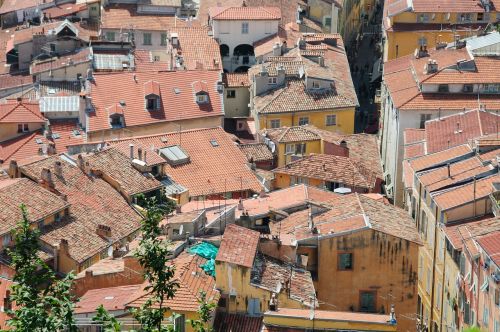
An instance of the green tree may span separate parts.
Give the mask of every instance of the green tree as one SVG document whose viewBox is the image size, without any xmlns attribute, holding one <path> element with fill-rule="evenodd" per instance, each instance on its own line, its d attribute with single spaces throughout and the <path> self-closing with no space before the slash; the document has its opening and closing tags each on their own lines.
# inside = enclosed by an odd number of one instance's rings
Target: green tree
<svg viewBox="0 0 500 332">
<path fill-rule="evenodd" d="M 146 332 L 161 332 L 170 330 L 162 324 L 168 309 L 164 304 L 164 301 L 173 298 L 179 286 L 178 282 L 174 280 L 175 270 L 175 266 L 168 264 L 169 250 L 169 243 L 166 239 L 162 237 L 162 231 L 160 226 L 160 222 L 166 214 L 171 212 L 173 208 L 171 204 L 157 204 L 155 198 L 152 198 L 147 201 L 145 215 L 141 227 L 142 236 L 136 254 L 139 262 L 144 270 L 144 276 L 149 285 L 145 287 L 145 290 L 150 296 L 146 302 L 138 309 L 133 311 L 134 316 L 142 326 L 142 330 Z"/>
<path fill-rule="evenodd" d="M 216 305 L 214 302 L 208 302 L 206 298 L 206 292 L 202 291 L 201 290 L 199 302 L 200 306 L 198 310 L 199 320 L 191 320 L 189 321 L 195 332 L 214 332 L 213 328 L 209 326 L 209 323 Z"/>
<path fill-rule="evenodd" d="M 102 304 L 97 308 L 96 312 L 96 316 L 94 316 L 91 320 L 97 323 L 102 325 L 104 332 L 120 332 L 121 330 L 121 324 L 114 316 L 109 314 Z"/>
<path fill-rule="evenodd" d="M 11 299 L 15 302 L 15 309 L 8 311 L 12 318 L 7 323 L 16 331 L 76 331 L 73 313 L 74 307 L 70 291 L 74 277 L 71 273 L 61 280 L 56 279 L 55 274 L 38 255 L 39 248 L 39 232 L 36 228 L 31 230 L 27 211 L 25 206 L 21 204 L 22 217 L 13 233 L 15 245 L 12 249 L 7 249 L 12 261 L 12 265 L 15 271 L 14 282 L 12 289 Z"/>
</svg>

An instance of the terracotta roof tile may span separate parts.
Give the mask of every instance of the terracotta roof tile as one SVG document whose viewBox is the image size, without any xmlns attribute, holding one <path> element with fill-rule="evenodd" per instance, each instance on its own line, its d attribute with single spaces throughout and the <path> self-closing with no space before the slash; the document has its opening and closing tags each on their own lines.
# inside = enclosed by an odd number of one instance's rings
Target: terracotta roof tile
<svg viewBox="0 0 500 332">
<path fill-rule="evenodd" d="M 208 301 L 217 303 L 220 294 L 215 288 L 215 278 L 205 273 L 205 271 L 200 267 L 208 261 L 197 255 L 191 255 L 184 252 L 176 258 L 172 260 L 172 264 L 176 267 L 174 278 L 178 281 L 179 285 L 174 298 L 164 300 L 164 305 L 168 307 L 173 311 L 179 312 L 180 311 L 195 312 L 199 309 L 200 291 L 205 291 Z M 130 296 L 127 307 L 138 307 L 145 303 L 150 297 L 143 288 L 149 284 L 143 283 L 139 290 Z"/>
<path fill-rule="evenodd" d="M 8 100 L 6 103 L 0 104 L 0 123 L 44 123 L 47 121 L 40 112 L 39 106 L 38 102 L 33 102 L 23 101 L 19 102 L 15 100 Z"/>
<path fill-rule="evenodd" d="M 82 11 L 84 11 L 88 9 L 88 4 L 86 3 L 68 3 L 64 4 L 60 4 L 43 10 L 43 13 L 49 18 L 53 19 L 73 15 Z"/>
<path fill-rule="evenodd" d="M 375 323 L 387 325 L 391 325 L 390 320 L 390 316 L 388 315 L 366 313 L 333 311 L 319 310 L 314 310 L 314 319 L 331 321 L 356 322 Z M 279 308 L 279 310 L 273 312 L 269 311 L 264 315 L 273 316 L 298 317 L 307 319 L 311 319 L 311 310 L 305 309 Z M 278 331 L 284 332 L 282 329 Z"/>
<path fill-rule="evenodd" d="M 134 73 L 126 72 L 107 74 L 95 74 L 90 93 L 95 111 L 90 113 L 87 130 L 92 132 L 111 128 L 107 108 L 121 101 L 125 101 L 124 112 L 124 119 L 127 127 L 169 121 L 177 121 L 188 119 L 222 116 L 222 97 L 217 91 L 217 84 L 220 74 L 215 71 L 180 71 L 178 72 L 138 72 Z M 145 97 L 144 83 L 153 80 L 159 83 L 160 89 L 160 109 L 149 111 L 145 109 L 144 95 Z M 209 102 L 202 104 L 197 104 L 192 85 L 197 80 L 207 81 Z"/>
<path fill-rule="evenodd" d="M 170 16 L 148 15 L 139 15 L 136 10 L 136 5 L 118 5 L 105 7 L 101 12 L 101 29 L 128 29 L 131 27 L 138 30 L 166 31 L 174 27 L 180 27 L 187 26 L 185 22 L 174 15 Z"/>
<path fill-rule="evenodd" d="M 487 254 L 490 258 L 496 265 L 498 267 L 500 267 L 500 231 L 496 231 L 496 232 L 476 238 L 476 240 L 481 247 Z"/>
<path fill-rule="evenodd" d="M 231 224 L 226 227 L 216 259 L 219 262 L 224 262 L 250 268 L 253 266 L 255 256 L 256 256 L 260 233 L 234 224 Z"/>
<path fill-rule="evenodd" d="M 444 164 L 459 157 L 468 155 L 472 153 L 472 149 L 466 144 L 464 144 L 445 150 L 430 154 L 414 159 L 410 161 L 410 165 L 413 170 L 417 172 L 431 167 Z"/>
<path fill-rule="evenodd" d="M 246 156 L 248 161 L 252 160 L 254 162 L 269 161 L 273 161 L 274 157 L 272 153 L 269 149 L 266 144 L 262 143 L 252 143 L 250 144 L 242 144 L 238 146 L 240 149 Z"/>
<path fill-rule="evenodd" d="M 425 140 L 425 129 L 408 128 L 404 130 L 404 140 L 405 144 L 410 144 L 420 142 L 424 140 Z"/>
<path fill-rule="evenodd" d="M 425 127 L 425 134 L 427 150 L 428 153 L 437 152 L 448 148 L 466 143 L 470 139 L 494 133 L 497 131 L 497 123 L 500 119 L 498 115 L 483 111 L 475 110 L 436 119 L 426 122 Z"/>
<path fill-rule="evenodd" d="M 296 126 L 294 127 L 284 127 L 272 129 L 273 128 L 266 129 L 261 132 L 268 138 L 279 143 L 285 143 L 298 142 L 320 140 L 321 136 L 314 131 L 310 129 L 306 126 Z"/>
<path fill-rule="evenodd" d="M 2 6 L 0 8 L 0 15 L 4 14 L 18 10 L 29 9 L 27 8 L 35 7 L 40 4 L 37 1 L 33 0 L 8 0 L 3 2 Z"/>
<path fill-rule="evenodd" d="M 170 67 L 170 61 L 163 61 L 161 60 L 155 61 L 154 57 L 153 52 L 148 50 L 136 49 L 134 52 L 134 58 L 135 70 L 138 72 L 144 72 L 151 71 L 155 72 L 160 71 L 167 71 Z M 164 53 L 166 57 L 167 55 L 166 50 Z"/>
<path fill-rule="evenodd" d="M 455 94 L 419 94 L 399 108 L 402 110 L 434 110 L 436 113 L 440 108 L 443 110 L 472 110 L 478 108 L 478 102 L 477 95 Z M 496 95 L 480 95 L 480 103 L 484 105 L 487 110 L 491 111 L 500 109 L 500 97 Z"/>
<path fill-rule="evenodd" d="M 69 67 L 88 62 L 90 64 L 92 60 L 91 48 L 83 48 L 73 52 L 62 55 L 58 57 L 45 60 L 35 60 L 30 66 L 30 73 L 33 75 L 53 70 Z"/>
<path fill-rule="evenodd" d="M 91 169 L 95 172 L 99 172 L 113 179 L 127 195 L 131 196 L 141 193 L 146 193 L 158 189 L 162 186 L 160 182 L 154 178 L 147 177 L 140 172 L 133 166 L 129 156 L 126 155 L 117 149 L 112 147 L 84 157 L 84 160 L 89 163 Z"/>
<path fill-rule="evenodd" d="M 425 144 L 426 143 L 423 142 L 419 143 L 410 145 L 406 145 L 404 148 L 404 158 L 406 159 L 410 159 L 422 156 L 426 154 L 425 151 Z"/>
<path fill-rule="evenodd" d="M 241 7 L 214 7 L 210 8 L 208 13 L 212 20 L 281 20 L 281 13 L 280 8 L 276 7 L 257 7 L 243 6 Z"/>
<path fill-rule="evenodd" d="M 0 215 L 0 234 L 4 234 L 9 232 L 15 228 L 17 223 L 22 217 L 20 206 L 22 203 L 26 206 L 30 222 L 35 222 L 48 217 L 69 207 L 69 204 L 57 195 L 45 189 L 41 186 L 26 178 L 0 180 L 0 204 L 2 207 L 2 212 Z"/>
<path fill-rule="evenodd" d="M 225 73 L 223 76 L 223 81 L 226 87 L 250 87 L 251 84 L 247 73 Z"/>
<path fill-rule="evenodd" d="M 414 0 L 410 3 L 412 3 L 413 11 L 421 13 L 443 13 L 448 12 L 457 13 L 484 12 L 484 9 L 481 4 L 480 0 L 442 0 L 437 3 L 435 1 L 427 0 Z"/>
<path fill-rule="evenodd" d="M 250 285 L 268 290 L 275 293 L 287 292 L 283 287 L 287 282 L 290 282 L 291 288 L 288 297 L 305 305 L 312 307 L 315 302 L 315 290 L 311 276 L 309 271 L 294 267 L 290 267 L 289 264 L 274 258 L 258 253 L 255 259 L 250 278 Z"/>
<path fill-rule="evenodd" d="M 334 90 L 328 90 L 315 92 L 307 90 L 303 81 L 291 79 L 287 81 L 284 87 L 279 88 L 261 96 L 254 97 L 255 106 L 258 112 L 262 114 L 284 113 L 302 111 L 318 110 L 351 107 L 357 106 L 356 102 L 345 96 L 337 94 Z"/>
<path fill-rule="evenodd" d="M 68 161 L 58 156 L 53 156 L 21 167 L 21 173 L 38 182 L 41 178 L 41 173 L 44 168 L 50 169 L 55 186 L 55 190 L 60 193 L 66 195 L 68 201 L 71 205 L 69 216 L 62 221 L 54 223 L 44 229 L 40 239 L 51 246 L 59 244 L 62 239 L 68 240 L 69 256 L 80 263 L 101 252 L 112 243 L 130 236 L 140 228 L 140 216 L 124 199 L 117 191 L 102 179 L 93 175 L 83 173 L 72 161 Z M 96 231 L 98 225 L 110 226 L 111 230 L 110 242 L 101 238 Z M 62 168 L 62 177 L 55 175 L 54 163 L 60 160 Z"/>
<path fill-rule="evenodd" d="M 495 175 L 476 180 L 475 182 L 470 182 L 461 186 L 452 188 L 452 189 L 437 193 L 432 196 L 436 204 L 441 210 L 445 211 L 476 200 L 482 199 L 492 193 L 493 189 L 492 184 L 495 182 L 499 182 L 500 176 Z"/>
<path fill-rule="evenodd" d="M 154 146 L 154 150 L 168 146 L 179 145 L 191 157 L 188 163 L 175 166 L 165 165 L 165 172 L 176 182 L 189 190 L 190 196 L 195 196 L 244 191 L 260 192 L 263 188 L 253 173 L 247 165 L 246 157 L 235 144 L 229 135 L 221 127 L 215 128 L 198 129 L 185 131 L 179 133 L 171 133 L 160 135 L 137 137 L 133 139 L 148 147 Z M 212 146 L 211 141 L 217 142 L 218 146 Z M 130 141 L 128 138 L 121 141 Z"/>
<path fill-rule="evenodd" d="M 27 73 L 23 74 L 15 74 L 17 75 L 9 74 L 4 74 L 0 75 L 0 90 L 12 88 L 17 87 L 32 85 L 33 84 L 33 80 L 32 76 Z"/>
<path fill-rule="evenodd" d="M 261 332 L 263 316 L 249 316 L 244 314 L 232 313 L 226 313 L 221 311 L 217 311 L 214 322 L 214 328 L 219 332 L 232 332 L 236 331 L 255 332 Z"/>
<path fill-rule="evenodd" d="M 78 314 L 95 313 L 98 307 L 101 305 L 109 312 L 120 310 L 125 310 L 125 307 L 131 294 L 136 292 L 142 285 L 129 285 L 105 288 L 100 288 L 87 291 L 78 301 L 75 308 L 75 313 Z"/>
<path fill-rule="evenodd" d="M 85 41 L 89 41 L 91 37 L 97 37 L 97 32 L 93 30 L 91 26 L 81 26 L 79 22 L 73 23 L 69 23 L 66 21 L 57 21 L 55 22 L 43 23 L 40 25 L 32 25 L 28 28 L 18 30 L 13 32 L 14 38 L 14 45 L 18 45 L 24 43 L 32 41 L 33 35 L 42 34 L 47 34 L 51 31 L 59 27 L 63 24 L 69 24 L 73 27 L 78 31 L 78 38 Z"/>
<path fill-rule="evenodd" d="M 353 187 L 364 188 L 369 190 L 373 188 L 378 177 L 378 168 L 375 172 L 370 169 L 367 169 L 356 161 L 348 157 L 322 154 L 310 154 L 310 155 L 296 161 L 290 163 L 272 171 L 277 174 L 286 174 L 298 177 L 341 183 L 349 187 Z"/>
<path fill-rule="evenodd" d="M 163 164 L 166 164 L 166 160 L 159 155 L 157 153 L 151 146 L 147 146 L 143 144 L 139 141 L 134 139 L 119 141 L 111 141 L 107 143 L 115 149 L 121 152 L 124 156 L 130 157 L 130 149 L 131 149 L 130 145 L 133 144 L 133 150 L 134 158 L 138 159 L 139 153 L 139 149 L 142 149 L 142 153 L 147 152 L 146 159 L 142 158 L 142 161 L 146 161 L 146 165 L 151 166 Z"/>
</svg>

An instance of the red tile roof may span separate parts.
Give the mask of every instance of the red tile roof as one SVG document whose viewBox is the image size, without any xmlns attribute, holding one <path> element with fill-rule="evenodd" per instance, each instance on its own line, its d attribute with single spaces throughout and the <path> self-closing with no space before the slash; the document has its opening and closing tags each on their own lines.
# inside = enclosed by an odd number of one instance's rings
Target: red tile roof
<svg viewBox="0 0 500 332">
<path fill-rule="evenodd" d="M 425 138 L 425 129 L 408 128 L 404 130 L 404 143 L 406 144 L 410 144 L 420 142 L 424 140 Z"/>
<path fill-rule="evenodd" d="M 175 166 L 165 165 L 165 172 L 177 183 L 188 189 L 190 196 L 194 197 L 204 195 L 245 191 L 260 192 L 263 188 L 249 167 L 245 156 L 235 144 L 229 134 L 225 133 L 221 127 L 213 128 L 198 129 L 160 135 L 137 137 L 133 139 L 148 147 L 152 147 L 156 150 L 167 146 L 180 145 L 190 158 L 188 163 Z M 211 141 L 217 142 L 218 146 L 212 146 Z M 129 138 L 121 141 L 130 142 Z"/>
<path fill-rule="evenodd" d="M 462 250 L 463 244 L 463 239 L 461 234 L 458 229 L 462 227 L 467 227 L 469 233 L 477 235 L 486 234 L 500 229 L 500 223 L 498 223 L 498 218 L 491 218 L 491 215 L 487 215 L 472 219 L 471 219 L 457 223 L 449 224 L 445 224 L 444 231 L 447 238 L 455 249 Z"/>
<path fill-rule="evenodd" d="M 160 87 L 159 83 L 153 80 L 150 80 L 145 83 L 144 84 L 144 95 L 147 96 L 151 95 L 160 96 Z"/>
<path fill-rule="evenodd" d="M 176 258 L 172 260 L 172 264 L 176 267 L 174 279 L 179 283 L 174 298 L 164 300 L 163 304 L 175 312 L 196 312 L 199 308 L 200 292 L 204 290 L 208 301 L 217 303 L 220 295 L 218 290 L 215 287 L 215 278 L 205 273 L 205 271 L 200 267 L 208 261 L 197 255 L 192 255 L 183 253 Z M 145 303 L 151 297 L 143 288 L 149 284 L 144 283 L 137 292 L 131 294 L 127 306 L 134 308 L 138 307 Z"/>
<path fill-rule="evenodd" d="M 412 3 L 413 11 L 420 13 L 449 13 L 447 12 L 456 13 L 467 13 L 484 12 L 484 9 L 481 4 L 481 1 L 477 0 L 442 0 L 438 2 L 430 0 L 414 0 L 410 3 Z"/>
<path fill-rule="evenodd" d="M 244 314 L 232 313 L 226 313 L 221 311 L 217 311 L 214 322 L 214 328 L 219 332 L 233 332 L 237 331 L 254 332 L 261 332 L 263 316 L 249 316 Z"/>
<path fill-rule="evenodd" d="M 245 144 L 237 145 L 240 149 L 246 156 L 248 161 L 252 160 L 253 162 L 272 161 L 274 160 L 274 156 L 266 144 L 262 143 L 252 143 L 250 144 Z"/>
<path fill-rule="evenodd" d="M 483 111 L 475 110 L 436 119 L 426 122 L 425 127 L 425 134 L 427 150 L 428 153 L 437 152 L 448 148 L 466 143 L 470 139 L 494 133 L 498 130 L 497 124 L 500 120 L 499 115 Z"/>
<path fill-rule="evenodd" d="M 33 79 L 31 75 L 30 76 L 28 72 L 24 74 L 15 74 L 17 75 L 9 74 L 4 74 L 0 75 L 0 90 L 23 86 L 32 85 L 33 83 Z"/>
<path fill-rule="evenodd" d="M 126 156 L 130 158 L 130 149 L 131 149 L 130 145 L 133 144 L 133 150 L 134 158 L 138 159 L 139 153 L 139 149 L 142 149 L 142 153 L 147 152 L 146 159 L 142 158 L 142 161 L 146 161 L 146 165 L 151 166 L 163 164 L 166 164 L 167 161 L 159 155 L 157 153 L 151 146 L 147 146 L 143 144 L 139 141 L 134 139 L 131 139 L 122 141 L 115 142 L 117 141 L 111 141 L 107 143 L 112 146 L 112 147 Z"/>
<path fill-rule="evenodd" d="M 349 187 L 366 188 L 368 191 L 374 187 L 379 175 L 377 169 L 373 170 L 365 168 L 355 160 L 348 157 L 322 154 L 311 154 L 303 158 L 292 162 L 280 168 L 276 168 L 273 172 L 277 174 L 286 174 L 297 177 L 341 183 Z"/>
<path fill-rule="evenodd" d="M 223 76 L 223 81 L 226 87 L 230 88 L 233 87 L 250 87 L 251 84 L 247 73 L 225 73 Z"/>
<path fill-rule="evenodd" d="M 413 171 L 417 172 L 437 165 L 446 163 L 459 157 L 468 155 L 472 153 L 472 149 L 466 144 L 458 146 L 452 148 L 417 158 L 410 161 L 410 166 L 412 167 Z"/>
<path fill-rule="evenodd" d="M 240 7 L 215 7 L 209 8 L 208 14 L 212 20 L 281 20 L 281 12 L 280 8 L 276 7 L 256 7 L 242 6 Z"/>
<path fill-rule="evenodd" d="M 389 315 L 349 312 L 331 311 L 320 310 L 314 310 L 314 319 L 321 320 L 334 321 L 353 322 L 374 323 L 378 324 L 391 325 Z M 298 317 L 309 320 L 311 316 L 311 310 L 307 309 L 280 308 L 276 311 L 267 311 L 264 316 Z"/>
<path fill-rule="evenodd" d="M 425 142 L 415 144 L 411 145 L 406 145 L 404 148 L 404 158 L 406 159 L 410 159 L 422 156 L 426 154 L 425 151 Z"/>
<path fill-rule="evenodd" d="M 109 312 L 125 310 L 126 303 L 127 304 L 131 294 L 135 293 L 143 285 L 139 284 L 140 285 L 129 285 L 89 290 L 80 298 L 75 307 L 75 314 L 84 314 L 95 313 L 97 308 L 101 305 Z"/>
<path fill-rule="evenodd" d="M 26 9 L 38 6 L 39 2 L 35 0 L 5 0 L 0 8 L 0 15 L 15 11 L 20 10 Z"/>
<path fill-rule="evenodd" d="M 256 255 L 259 241 L 260 233 L 234 224 L 231 224 L 226 227 L 216 259 L 219 262 L 224 262 L 250 268 L 253 266 L 254 259 Z"/>
<path fill-rule="evenodd" d="M 481 247 L 487 254 L 490 258 L 496 265 L 498 267 L 500 267 L 500 231 L 497 231 L 490 234 L 476 238 L 476 240 Z"/>
<path fill-rule="evenodd" d="M 101 252 L 112 243 L 122 240 L 137 232 L 140 227 L 141 216 L 136 212 L 114 188 L 101 178 L 95 175 L 84 173 L 74 162 L 58 156 L 53 156 L 42 160 L 20 167 L 22 174 L 36 181 L 41 179 L 42 170 L 46 168 L 51 171 L 56 191 L 61 194 L 66 195 L 68 201 L 71 205 L 69 216 L 62 221 L 54 223 L 44 228 L 41 240 L 51 246 L 59 244 L 62 239 L 68 240 L 69 256 L 80 263 Z M 100 237 L 96 232 L 98 225 L 103 225 L 111 228 L 111 234 L 109 242 Z M 62 176 L 57 176 L 55 172 L 55 161 L 60 161 L 62 168 Z"/>
<path fill-rule="evenodd" d="M 43 10 L 43 13 L 49 18 L 56 19 L 54 18 L 64 17 L 75 14 L 88 9 L 88 4 L 86 3 L 65 3 L 67 4 L 62 4 Z"/>
<path fill-rule="evenodd" d="M 180 19 L 175 15 L 171 16 L 149 15 L 143 15 L 137 14 L 136 5 L 115 5 L 106 7 L 101 12 L 101 29 L 115 29 L 119 30 L 122 29 L 127 30 L 131 27 L 138 30 L 151 31 L 165 31 L 165 32 L 171 28 L 178 27 L 182 27 L 186 26 L 186 22 Z"/>
<path fill-rule="evenodd" d="M 0 234 L 5 234 L 13 230 L 16 226 L 16 224 L 22 217 L 20 206 L 22 203 L 26 206 L 29 220 L 34 223 L 40 220 L 48 217 L 69 207 L 69 204 L 57 195 L 45 189 L 40 185 L 26 178 L 0 180 L 0 200 L 2 208 L 2 212 L 0 215 Z"/>
<path fill-rule="evenodd" d="M 451 209 L 467 203 L 479 200 L 484 198 L 493 192 L 492 184 L 496 182 L 500 182 L 500 175 L 493 175 L 474 181 L 461 186 L 455 187 L 449 190 L 444 191 L 440 193 L 436 193 L 433 198 L 437 206 L 443 211 Z"/>
<path fill-rule="evenodd" d="M 169 70 L 170 66 L 170 61 L 160 61 L 162 60 L 156 61 L 154 59 L 153 52 L 149 50 L 135 49 L 134 52 L 134 63 L 136 72 L 153 71 L 155 72 L 160 71 L 164 71 Z M 167 56 L 166 50 L 165 52 L 162 52 Z"/>
<path fill-rule="evenodd" d="M 49 71 L 69 67 L 88 62 L 89 64 L 92 60 L 92 55 L 91 48 L 82 48 L 73 52 L 59 56 L 59 57 L 39 61 L 35 60 L 30 67 L 30 73 L 33 75 L 38 74 Z"/>
<path fill-rule="evenodd" d="M 124 113 L 124 119 L 127 127 L 162 122 L 211 117 L 223 115 L 222 106 L 222 97 L 217 91 L 217 84 L 221 75 L 215 71 L 180 71 L 178 72 L 139 72 L 133 73 L 127 72 L 95 74 L 90 93 L 95 111 L 90 113 L 87 130 L 91 132 L 111 128 L 107 108 L 125 100 Z M 160 110 L 145 111 L 144 95 L 145 97 L 144 83 L 153 80 L 158 82 L 160 87 Z M 209 103 L 197 104 L 192 84 L 198 80 L 207 81 L 209 99 Z"/>
<path fill-rule="evenodd" d="M 0 102 L 0 123 L 44 123 L 47 121 L 40 112 L 39 106 L 38 102 L 33 102 L 23 101 L 19 102 L 16 100 L 7 100 L 7 102 L 2 104 Z"/>
</svg>

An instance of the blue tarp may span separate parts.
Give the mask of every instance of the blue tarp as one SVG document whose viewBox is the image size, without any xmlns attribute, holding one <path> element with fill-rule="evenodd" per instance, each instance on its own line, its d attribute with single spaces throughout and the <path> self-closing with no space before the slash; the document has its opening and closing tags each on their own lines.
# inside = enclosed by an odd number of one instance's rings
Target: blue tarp
<svg viewBox="0 0 500 332">
<path fill-rule="evenodd" d="M 208 260 L 206 263 L 200 266 L 206 273 L 214 277 L 215 277 L 215 259 L 217 255 L 218 251 L 218 247 L 207 242 L 202 242 L 192 247 L 187 250 L 189 253 L 196 254 Z"/>
</svg>

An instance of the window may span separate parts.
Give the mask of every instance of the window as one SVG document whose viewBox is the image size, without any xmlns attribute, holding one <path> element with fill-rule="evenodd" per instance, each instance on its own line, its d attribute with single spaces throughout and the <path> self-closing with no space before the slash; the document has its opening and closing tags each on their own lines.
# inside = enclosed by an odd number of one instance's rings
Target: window
<svg viewBox="0 0 500 332">
<path fill-rule="evenodd" d="M 92 12 L 93 11 L 96 11 L 97 9 L 98 8 L 94 6 L 90 8 Z"/>
<path fill-rule="evenodd" d="M 226 97 L 229 98 L 235 98 L 235 90 L 227 90 Z"/>
<path fill-rule="evenodd" d="M 278 128 L 282 127 L 280 125 L 280 120 L 278 119 L 274 119 L 270 121 L 270 124 L 271 128 Z"/>
<path fill-rule="evenodd" d="M 204 94 L 200 94 L 196 96 L 196 102 L 199 103 L 204 103 L 208 102 L 208 95 Z"/>
<path fill-rule="evenodd" d="M 484 84 L 483 87 L 483 91 L 487 93 L 498 93 L 500 90 L 500 84 Z"/>
<path fill-rule="evenodd" d="M 315 89 L 319 89 L 320 87 L 319 82 L 315 81 L 312 81 L 312 88 Z"/>
<path fill-rule="evenodd" d="M 304 155 L 306 152 L 306 143 L 297 143 L 299 144 L 295 144 L 295 154 L 298 155 Z"/>
<path fill-rule="evenodd" d="M 161 33 L 161 46 L 166 46 L 167 44 L 167 34 L 165 33 Z"/>
<path fill-rule="evenodd" d="M 3 310 L 4 312 L 7 311 L 12 310 L 12 302 L 10 296 L 10 291 L 8 290 L 6 290 L 4 301 L 4 306 Z"/>
<path fill-rule="evenodd" d="M 251 316 L 260 314 L 260 299 L 256 298 L 251 298 L 249 299 L 248 300 L 248 305 L 247 310 L 249 315 Z"/>
<path fill-rule="evenodd" d="M 419 280 L 422 280 L 423 274 L 423 257 L 421 254 L 419 257 L 419 264 L 418 268 L 419 272 L 418 274 Z"/>
<path fill-rule="evenodd" d="M 425 122 L 431 119 L 431 114 L 421 114 L 420 117 L 420 129 L 425 129 Z"/>
<path fill-rule="evenodd" d="M 483 314 L 483 319 L 482 317 L 484 327 L 488 327 L 489 321 L 489 309 L 488 307 L 484 307 Z"/>
<path fill-rule="evenodd" d="M 286 144 L 285 149 L 285 154 L 293 154 L 295 151 L 295 144 Z"/>
<path fill-rule="evenodd" d="M 57 212 L 54 216 L 54 218 L 55 222 L 59 222 L 61 220 L 61 216 L 60 212 Z"/>
<path fill-rule="evenodd" d="M 464 92 L 468 93 L 473 92 L 473 85 L 471 84 L 464 84 L 463 87 L 463 92 Z"/>
<path fill-rule="evenodd" d="M 4 247 L 8 246 L 11 242 L 11 234 L 6 234 L 4 235 L 3 235 L 2 239 L 2 243 L 3 247 Z"/>
<path fill-rule="evenodd" d="M 498 289 L 495 289 L 494 296 L 494 301 L 497 306 L 499 306 L 500 304 L 500 289 L 496 288 Z"/>
<path fill-rule="evenodd" d="M 39 230 L 42 230 L 44 227 L 44 220 L 42 219 L 38 221 L 37 226 Z"/>
<path fill-rule="evenodd" d="M 353 268 L 353 254 L 351 253 L 341 253 L 339 254 L 338 255 L 338 270 L 352 270 Z"/>
<path fill-rule="evenodd" d="M 449 86 L 446 84 L 440 84 L 438 87 L 438 92 L 443 93 L 448 93 L 449 91 Z"/>
<path fill-rule="evenodd" d="M 324 25 L 330 27 L 331 27 L 332 23 L 332 21 L 331 17 L 324 17 Z"/>
<path fill-rule="evenodd" d="M 421 233 L 424 240 L 427 240 L 427 217 L 425 212 L 423 210 L 422 212 L 420 224 L 420 233 Z"/>
<path fill-rule="evenodd" d="M 327 115 L 326 118 L 326 126 L 335 126 L 336 124 L 336 115 Z"/>
<path fill-rule="evenodd" d="M 460 13 L 459 20 L 461 22 L 468 22 L 472 21 L 472 13 L 462 13 L 461 15 Z"/>
<path fill-rule="evenodd" d="M 419 15 L 418 16 L 418 22 L 420 23 L 424 23 L 429 21 L 429 14 L 423 13 Z"/>
<path fill-rule="evenodd" d="M 360 291 L 360 306 L 359 311 L 364 312 L 376 312 L 376 291 Z"/>
<path fill-rule="evenodd" d="M 299 124 L 298 122 L 299 126 L 301 126 L 308 125 L 309 123 L 309 118 L 307 117 L 299 117 Z"/>
<path fill-rule="evenodd" d="M 18 126 L 17 133 L 21 133 L 29 131 L 28 130 L 28 125 L 26 124 L 18 124 Z"/>
<path fill-rule="evenodd" d="M 112 115 L 114 116 L 110 116 L 111 120 L 111 126 L 114 128 L 119 127 L 123 127 L 122 118 L 122 116 L 120 115 Z"/>
<path fill-rule="evenodd" d="M 477 16 L 477 21 L 488 21 L 489 19 L 489 13 L 478 13 Z"/>
<path fill-rule="evenodd" d="M 153 58 L 153 62 L 157 62 L 160 61 L 160 56 L 156 55 L 154 55 Z"/>
<path fill-rule="evenodd" d="M 436 303 L 436 308 L 439 310 L 441 306 L 441 291 L 442 287 L 441 283 L 438 283 L 437 288 L 437 292 L 436 296 L 437 294 Z"/>
<path fill-rule="evenodd" d="M 146 109 L 149 110 L 156 110 L 160 108 L 160 102 L 159 98 L 147 98 L 146 101 Z"/>
<path fill-rule="evenodd" d="M 277 84 L 277 78 L 275 77 L 269 77 L 268 82 L 268 84 Z"/>
<path fill-rule="evenodd" d="M 241 26 L 241 33 L 244 34 L 248 34 L 249 32 L 249 23 L 247 22 L 243 22 Z"/>
<path fill-rule="evenodd" d="M 152 45 L 152 34 L 150 33 L 144 33 L 143 36 L 143 45 Z"/>
<path fill-rule="evenodd" d="M 109 41 L 115 41 L 115 32 L 111 32 L 109 31 L 105 33 L 105 39 Z"/>
</svg>

